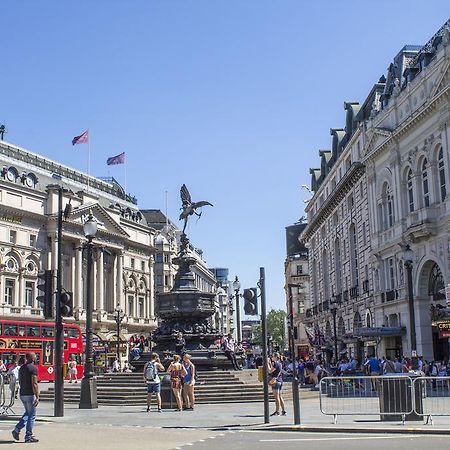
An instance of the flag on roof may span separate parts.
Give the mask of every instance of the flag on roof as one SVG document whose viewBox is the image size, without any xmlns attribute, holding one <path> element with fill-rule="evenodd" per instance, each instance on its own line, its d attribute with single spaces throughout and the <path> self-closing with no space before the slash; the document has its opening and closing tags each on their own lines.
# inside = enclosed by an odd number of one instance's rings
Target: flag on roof
<svg viewBox="0 0 450 450">
<path fill-rule="evenodd" d="M 89 132 L 87 129 L 85 132 L 78 136 L 75 136 L 72 140 L 72 145 L 78 144 L 82 144 L 90 142 L 89 141 Z"/>
<path fill-rule="evenodd" d="M 107 160 L 107 165 L 111 165 L 124 164 L 125 160 L 125 152 L 122 152 L 121 154 L 111 157 L 110 156 Z"/>
</svg>

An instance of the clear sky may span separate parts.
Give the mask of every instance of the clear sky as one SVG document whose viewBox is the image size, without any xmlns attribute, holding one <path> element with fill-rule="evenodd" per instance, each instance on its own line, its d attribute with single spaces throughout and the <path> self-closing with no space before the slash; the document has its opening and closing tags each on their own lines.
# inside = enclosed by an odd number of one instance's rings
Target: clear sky
<svg viewBox="0 0 450 450">
<path fill-rule="evenodd" d="M 330 148 L 329 128 L 345 125 L 344 101 L 362 101 L 404 44 L 424 44 L 448 18 L 449 0 L 408 1 L 378 0 L 315 1 L 287 0 L 89 0 L 67 1 L 3 0 L 0 25 L 1 65 L 0 121 L 8 126 L 6 140 L 80 170 L 86 170 L 87 148 L 83 145 L 72 147 L 71 138 L 90 128 L 93 176 L 113 176 L 124 183 L 124 166 L 106 166 L 106 157 L 127 152 L 127 190 L 138 197 L 140 208 L 165 208 L 165 190 L 168 194 L 169 214 L 175 222 L 179 213 L 179 187 L 186 182 L 194 200 L 209 200 L 215 208 L 205 208 L 201 219 L 190 224 L 191 243 L 203 249 L 209 266 L 229 267 L 231 277 L 238 273 L 244 288 L 256 285 L 260 266 L 266 267 L 267 303 L 276 308 L 284 306 L 283 278 L 285 251 L 285 226 L 299 220 L 308 194 L 299 187 L 310 183 L 309 168 L 319 164 L 318 150 Z"/>
</svg>

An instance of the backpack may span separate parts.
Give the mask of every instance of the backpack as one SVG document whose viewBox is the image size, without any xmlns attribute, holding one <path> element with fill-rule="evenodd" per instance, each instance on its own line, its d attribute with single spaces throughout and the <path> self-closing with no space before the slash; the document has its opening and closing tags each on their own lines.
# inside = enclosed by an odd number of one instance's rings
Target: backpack
<svg viewBox="0 0 450 450">
<path fill-rule="evenodd" d="M 148 382 L 153 382 L 157 380 L 158 374 L 155 363 L 151 362 L 148 362 L 145 368 L 145 377 Z"/>
</svg>

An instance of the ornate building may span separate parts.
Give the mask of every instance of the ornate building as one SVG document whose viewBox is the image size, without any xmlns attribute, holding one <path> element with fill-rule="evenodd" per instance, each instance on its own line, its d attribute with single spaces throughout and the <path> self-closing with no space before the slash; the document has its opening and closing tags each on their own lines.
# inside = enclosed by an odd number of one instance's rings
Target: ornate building
<svg viewBox="0 0 450 450">
<path fill-rule="evenodd" d="M 375 110 L 365 123 L 365 141 L 363 157 L 367 170 L 371 225 L 371 238 L 374 267 L 373 277 L 375 298 L 374 319 L 378 327 L 401 327 L 401 334 L 380 340 L 380 354 L 411 354 L 411 333 L 407 283 L 403 257 L 404 247 L 409 244 L 414 254 L 412 262 L 412 282 L 418 355 L 423 355 L 427 360 L 448 358 L 448 336 L 440 332 L 440 324 L 450 326 L 443 289 L 450 279 L 450 244 L 448 231 L 450 222 L 449 181 L 450 97 L 450 37 L 448 21 L 424 47 L 407 46 L 402 49 L 389 67 L 385 87 Z"/>
<path fill-rule="evenodd" d="M 333 347 L 336 336 L 338 352 L 347 351 L 361 357 L 363 353 L 392 356 L 412 355 L 412 335 L 417 337 L 416 352 L 427 360 L 448 358 L 450 321 L 449 310 L 445 302 L 444 289 L 450 278 L 450 243 L 448 233 L 450 221 L 449 191 L 450 55 L 450 20 L 423 46 L 404 46 L 389 67 L 387 77 L 381 77 L 363 104 L 345 103 L 347 113 L 345 129 L 332 129 L 332 152 L 320 151 L 321 165 L 319 169 L 311 169 L 313 197 L 307 206 L 308 224 L 301 237 L 309 248 L 311 284 L 311 309 L 306 311 L 306 324 L 313 328 L 316 347 L 326 351 Z M 412 305 L 409 301 L 405 262 L 412 265 Z M 415 257 L 405 260 L 404 252 L 409 245 Z M 336 333 L 331 329 L 336 322 Z"/>
<path fill-rule="evenodd" d="M 129 197 L 113 179 L 106 181 L 91 177 L 18 147 L 2 141 L 0 147 L 0 286 L 2 296 L 2 317 L 15 319 L 42 320 L 41 308 L 36 301 L 37 291 L 36 286 L 37 274 L 40 269 L 57 269 L 57 240 L 58 184 L 65 188 L 63 207 L 70 203 L 72 212 L 63 225 L 62 259 L 63 271 L 63 288 L 73 293 L 74 305 L 74 318 L 67 321 L 84 322 L 86 315 L 86 296 L 85 292 L 86 262 L 83 253 L 83 246 L 86 241 L 83 231 L 83 223 L 88 214 L 92 214 L 98 223 L 98 232 L 94 240 L 95 247 L 93 295 L 94 303 L 94 332 L 102 332 L 105 339 L 115 334 L 114 309 L 119 306 L 126 314 L 122 327 L 124 332 L 148 335 L 155 327 L 153 276 L 154 230 L 148 226 L 134 199 Z"/>
<path fill-rule="evenodd" d="M 304 223 L 298 223 L 293 225 L 286 227 L 286 242 L 287 254 L 285 262 L 285 278 L 286 306 L 287 314 L 290 314 L 290 301 L 292 296 L 293 312 L 294 342 L 296 356 L 301 357 L 305 357 L 310 354 L 311 346 L 305 327 L 306 311 L 310 309 L 309 284 L 310 280 L 308 264 L 308 249 L 300 241 L 300 235 L 307 225 Z"/>
</svg>

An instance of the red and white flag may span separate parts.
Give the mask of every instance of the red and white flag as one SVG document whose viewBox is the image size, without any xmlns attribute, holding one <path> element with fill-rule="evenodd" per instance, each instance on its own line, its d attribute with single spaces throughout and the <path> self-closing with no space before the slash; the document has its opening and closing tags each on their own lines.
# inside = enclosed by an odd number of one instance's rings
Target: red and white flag
<svg viewBox="0 0 450 450">
<path fill-rule="evenodd" d="M 122 152 L 121 154 L 111 157 L 110 156 L 107 160 L 107 165 L 111 165 L 124 164 L 125 162 L 125 152 Z"/>
<path fill-rule="evenodd" d="M 85 132 L 78 136 L 75 136 L 72 140 L 72 145 L 79 144 L 84 144 L 89 142 L 89 132 L 87 129 Z"/>
</svg>

